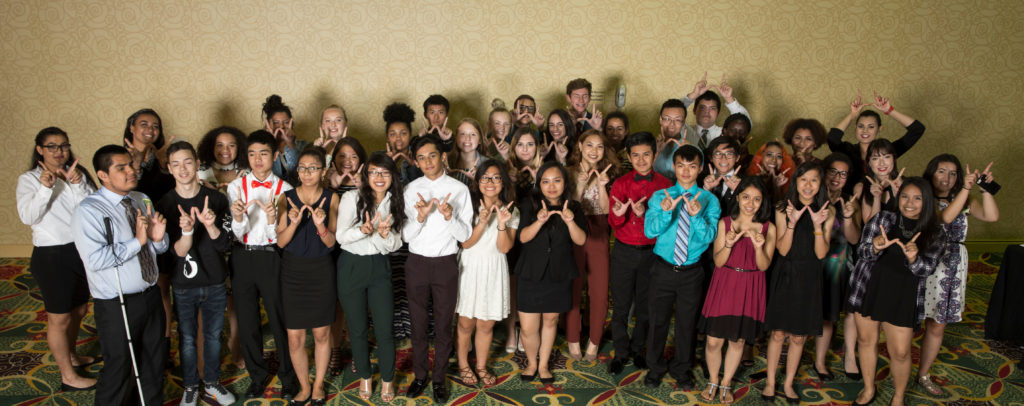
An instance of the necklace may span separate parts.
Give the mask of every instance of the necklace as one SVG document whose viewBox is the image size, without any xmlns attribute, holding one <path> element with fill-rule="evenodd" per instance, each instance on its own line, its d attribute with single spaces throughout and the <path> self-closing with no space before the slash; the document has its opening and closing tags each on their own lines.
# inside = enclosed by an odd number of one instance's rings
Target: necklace
<svg viewBox="0 0 1024 406">
<path fill-rule="evenodd" d="M 908 230 L 904 224 L 904 216 L 899 214 L 898 226 L 901 235 L 903 239 L 910 240 L 913 236 L 913 229 Z"/>
<path fill-rule="evenodd" d="M 236 163 L 232 162 L 231 164 L 227 165 L 222 165 L 218 163 L 213 163 L 212 167 L 216 170 L 221 171 L 231 171 L 236 170 Z"/>
</svg>

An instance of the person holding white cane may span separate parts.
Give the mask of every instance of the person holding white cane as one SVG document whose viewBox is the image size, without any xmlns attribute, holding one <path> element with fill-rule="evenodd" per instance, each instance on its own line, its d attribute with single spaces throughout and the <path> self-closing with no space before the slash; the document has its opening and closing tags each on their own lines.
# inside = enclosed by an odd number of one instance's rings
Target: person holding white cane
<svg viewBox="0 0 1024 406">
<path fill-rule="evenodd" d="M 158 274 L 155 257 L 169 248 L 168 240 L 165 232 L 166 220 L 154 210 L 152 202 L 145 194 L 134 191 L 138 178 L 127 149 L 116 145 L 109 145 L 99 148 L 93 158 L 93 165 L 103 188 L 85 198 L 76 210 L 72 220 L 72 230 L 77 250 L 86 268 L 87 281 L 95 303 L 95 319 L 104 362 L 97 384 L 94 405 L 133 404 L 136 396 L 143 405 L 160 405 L 163 401 L 163 374 L 166 350 L 163 338 L 165 318 L 159 291 L 155 287 Z"/>
</svg>

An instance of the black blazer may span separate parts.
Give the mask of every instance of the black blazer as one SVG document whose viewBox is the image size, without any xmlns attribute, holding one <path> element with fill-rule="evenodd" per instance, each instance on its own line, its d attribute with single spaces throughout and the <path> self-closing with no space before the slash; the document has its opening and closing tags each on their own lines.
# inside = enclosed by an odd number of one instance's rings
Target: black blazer
<svg viewBox="0 0 1024 406">
<path fill-rule="evenodd" d="M 533 281 L 545 281 L 560 282 L 573 279 L 579 275 L 573 255 L 574 244 L 570 237 L 567 225 L 558 217 L 553 217 L 548 219 L 534 238 L 530 241 L 522 244 L 521 252 L 513 272 L 523 279 Z M 536 212 L 540 209 L 534 207 L 532 198 L 528 197 L 519 200 L 520 220 L 520 226 L 517 230 L 516 240 L 521 242 L 520 235 L 523 229 L 533 224 L 536 220 Z M 568 207 L 574 214 L 574 223 L 586 233 L 588 229 L 587 220 L 581 206 L 578 202 L 570 200 Z M 557 210 L 561 208 L 548 208 Z"/>
</svg>

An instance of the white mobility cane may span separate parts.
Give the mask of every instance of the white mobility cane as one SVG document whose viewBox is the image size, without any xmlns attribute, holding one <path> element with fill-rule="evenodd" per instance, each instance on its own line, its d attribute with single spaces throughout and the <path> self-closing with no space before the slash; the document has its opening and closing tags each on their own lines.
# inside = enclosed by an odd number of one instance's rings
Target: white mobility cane
<svg viewBox="0 0 1024 406">
<path fill-rule="evenodd" d="M 130 355 L 132 365 L 137 387 L 140 401 L 143 406 L 146 406 L 145 397 L 141 385 L 141 381 L 134 351 L 133 342 L 130 331 L 122 287 L 119 274 L 119 267 L 120 261 L 115 254 L 114 256 L 118 265 L 115 265 L 115 273 L 118 291 L 118 295 L 126 333 Z M 106 239 L 113 252 L 113 238 L 111 226 L 111 219 L 108 217 L 104 219 L 106 230 Z M 140 249 L 148 249 L 147 245 L 143 245 Z"/>
</svg>

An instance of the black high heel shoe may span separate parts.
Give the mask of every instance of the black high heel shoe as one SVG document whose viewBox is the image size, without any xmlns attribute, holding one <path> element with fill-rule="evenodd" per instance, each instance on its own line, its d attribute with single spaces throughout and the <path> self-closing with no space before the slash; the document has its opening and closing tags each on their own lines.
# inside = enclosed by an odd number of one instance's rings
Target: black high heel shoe
<svg viewBox="0 0 1024 406">
<path fill-rule="evenodd" d="M 855 381 L 859 381 L 862 380 L 862 374 L 858 372 L 856 373 L 849 372 L 844 370 L 844 374 L 850 379 Z"/>
</svg>

